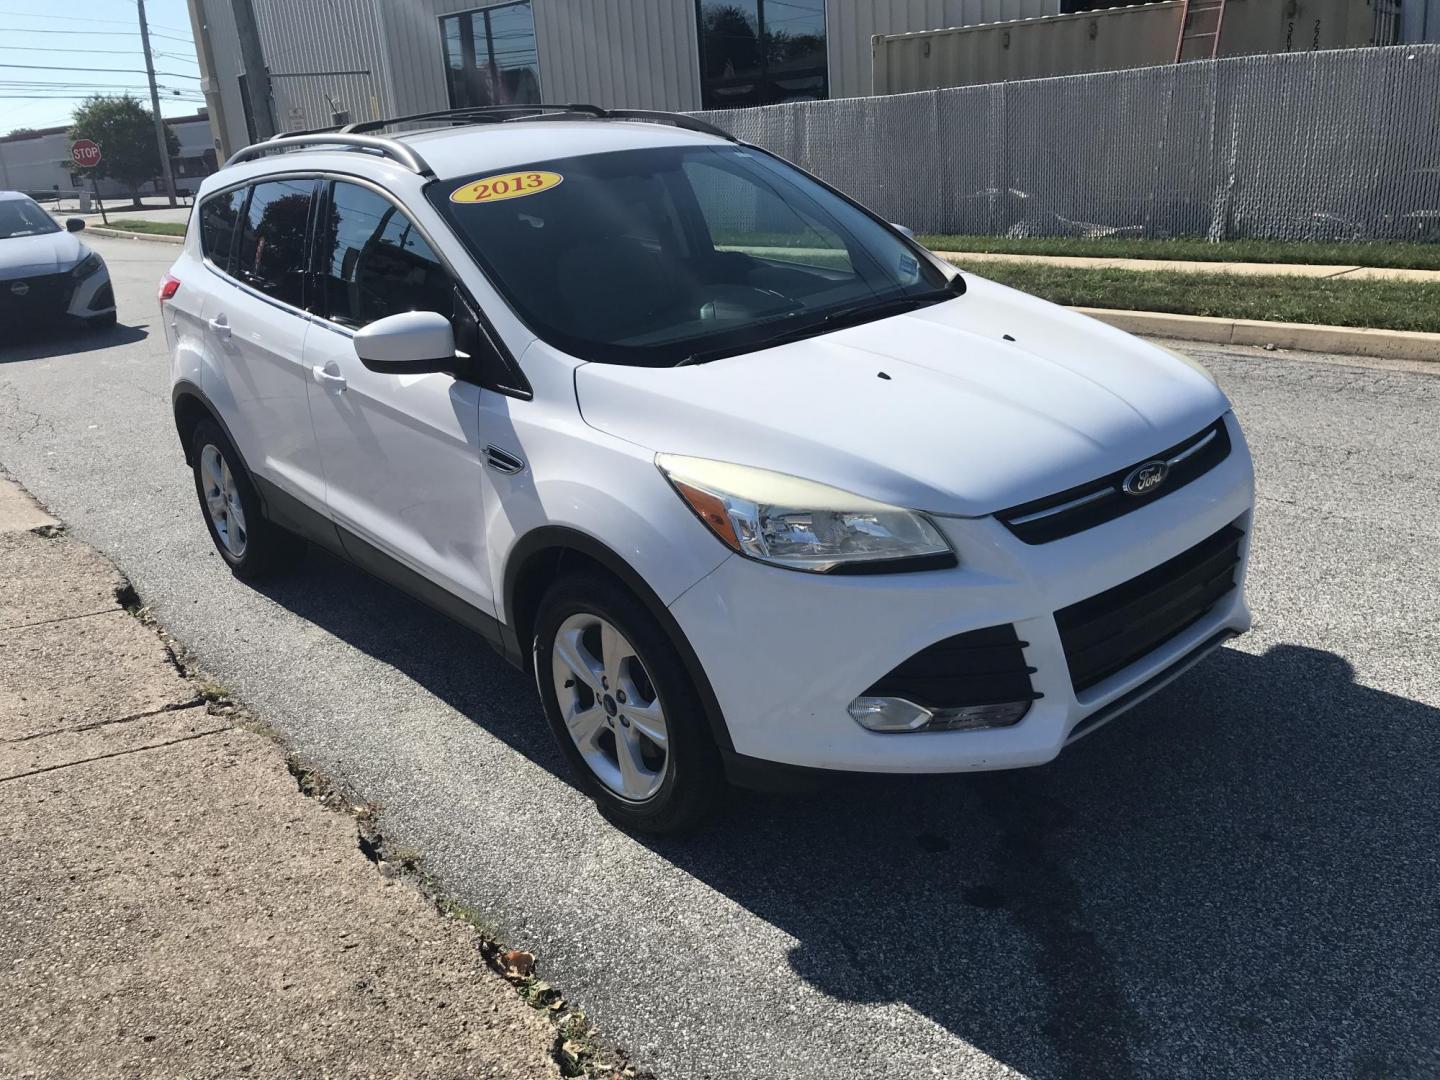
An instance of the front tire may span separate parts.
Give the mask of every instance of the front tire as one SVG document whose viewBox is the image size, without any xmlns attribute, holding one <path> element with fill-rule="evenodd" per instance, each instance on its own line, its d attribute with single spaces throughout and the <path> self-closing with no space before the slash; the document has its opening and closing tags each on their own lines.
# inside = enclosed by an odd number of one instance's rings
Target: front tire
<svg viewBox="0 0 1440 1080">
<path fill-rule="evenodd" d="M 217 550 L 236 577 L 250 582 L 291 569 L 304 553 L 304 542 L 265 519 L 258 494 L 238 453 L 222 429 L 212 420 L 206 419 L 198 423 L 192 435 L 191 457 L 195 486 L 204 520 Z"/>
<path fill-rule="evenodd" d="M 580 574 L 560 579 L 544 596 L 537 611 L 533 652 L 536 680 L 546 714 L 558 744 L 584 789 L 608 818 L 626 829 L 653 834 L 675 834 L 695 827 L 710 813 L 724 785 L 723 773 L 699 695 L 666 633 L 638 600 L 615 581 L 599 574 Z"/>
</svg>

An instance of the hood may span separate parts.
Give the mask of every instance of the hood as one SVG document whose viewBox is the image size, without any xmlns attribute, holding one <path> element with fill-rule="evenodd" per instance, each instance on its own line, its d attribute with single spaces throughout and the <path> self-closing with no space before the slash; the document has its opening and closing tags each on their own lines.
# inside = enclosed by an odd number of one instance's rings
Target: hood
<svg viewBox="0 0 1440 1080">
<path fill-rule="evenodd" d="M 967 273 L 967 294 L 917 311 L 756 352 L 688 367 L 659 369 L 588 363 L 576 370 L 577 403 L 587 424 L 659 452 L 704 457 L 770 469 L 829 484 L 879 501 L 945 515 L 980 516 L 1067 489 L 1139 461 L 1196 433 L 1230 408 L 1224 394 L 1204 375 L 1155 346 L 1083 316 Z"/>
<path fill-rule="evenodd" d="M 0 240 L 0 280 L 57 273 L 72 269 L 90 250 L 72 234 L 63 230 L 58 232 Z"/>
</svg>

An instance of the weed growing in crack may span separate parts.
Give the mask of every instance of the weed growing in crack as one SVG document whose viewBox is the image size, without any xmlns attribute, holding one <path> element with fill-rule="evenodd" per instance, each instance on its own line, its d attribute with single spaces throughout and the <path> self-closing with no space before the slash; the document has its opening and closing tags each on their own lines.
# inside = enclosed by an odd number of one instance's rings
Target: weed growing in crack
<svg viewBox="0 0 1440 1080">
<path fill-rule="evenodd" d="M 127 579 L 114 589 L 114 597 L 117 604 L 132 615 L 140 618 L 145 621 L 144 615 L 146 609 L 138 593 L 134 587 Z"/>
</svg>

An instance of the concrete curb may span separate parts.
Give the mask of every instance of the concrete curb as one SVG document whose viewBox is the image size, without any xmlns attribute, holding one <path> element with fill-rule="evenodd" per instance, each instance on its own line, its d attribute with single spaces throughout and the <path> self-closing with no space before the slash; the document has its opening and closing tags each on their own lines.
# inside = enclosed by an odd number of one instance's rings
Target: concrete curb
<svg viewBox="0 0 1440 1080">
<path fill-rule="evenodd" d="M 184 236 L 129 232 L 103 227 L 95 227 L 87 226 L 86 232 L 106 237 L 157 242 L 176 244 L 184 244 Z"/>
<path fill-rule="evenodd" d="M 1440 363 L 1440 334 L 1430 333 L 1218 318 L 1153 312 L 1077 307 L 1071 309 L 1128 332 L 1219 344 L 1263 346 L 1267 345 L 1298 350 Z"/>
</svg>

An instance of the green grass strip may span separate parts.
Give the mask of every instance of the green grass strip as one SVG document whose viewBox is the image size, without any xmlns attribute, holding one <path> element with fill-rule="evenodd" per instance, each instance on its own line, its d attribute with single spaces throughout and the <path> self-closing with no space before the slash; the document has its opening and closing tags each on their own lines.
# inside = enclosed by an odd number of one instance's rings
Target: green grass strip
<svg viewBox="0 0 1440 1080">
<path fill-rule="evenodd" d="M 1202 261 L 1346 265 L 1419 269 L 1440 269 L 1440 242 L 1310 242 L 1255 239 L 1211 242 L 1197 236 L 1158 240 L 1115 237 L 1090 239 L 1075 237 L 1014 238 L 1001 236 L 929 235 L 917 238 L 932 250 L 967 252 Z"/>
<path fill-rule="evenodd" d="M 110 228 L 127 232 L 177 236 L 184 236 L 186 229 L 186 223 L 182 222 L 150 221 L 137 219 L 119 219 L 111 221 L 108 225 L 101 224 L 94 226 L 100 228 Z"/>
<path fill-rule="evenodd" d="M 1090 270 L 1034 264 L 988 263 L 975 269 L 983 276 L 1053 302 L 1073 306 L 1150 311 L 1214 317 L 1432 332 L 1440 332 L 1440 284 L 1273 276 L 1248 276 L 1168 271 Z"/>
</svg>

